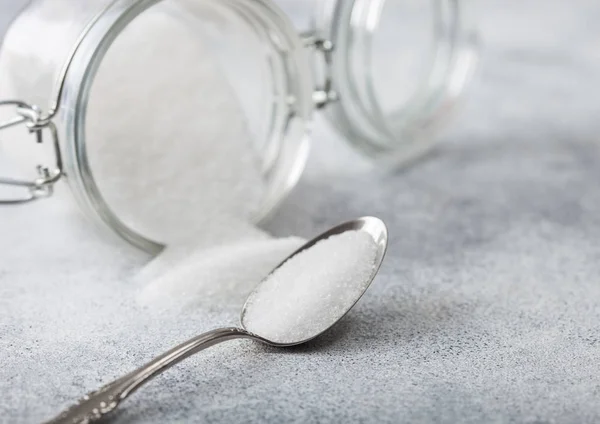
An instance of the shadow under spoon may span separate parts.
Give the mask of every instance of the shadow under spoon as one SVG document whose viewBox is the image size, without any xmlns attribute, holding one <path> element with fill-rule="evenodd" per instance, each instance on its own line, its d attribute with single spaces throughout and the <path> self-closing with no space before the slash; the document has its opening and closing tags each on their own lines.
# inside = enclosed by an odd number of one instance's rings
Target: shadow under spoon
<svg viewBox="0 0 600 424">
<path fill-rule="evenodd" d="M 211 346 L 229 340 L 243 338 L 250 339 L 276 347 L 286 347 L 304 343 L 318 336 L 336 323 L 351 309 L 364 293 L 376 275 L 386 252 L 388 236 L 386 226 L 380 219 L 373 217 L 363 217 L 337 226 L 311 240 L 294 252 L 259 283 L 242 308 L 240 328 L 230 327 L 213 330 L 195 337 L 175 347 L 136 370 L 89 394 L 48 423 L 59 424 L 78 424 L 96 421 L 112 411 L 126 398 L 151 379 L 183 360 Z M 349 231 L 354 239 L 339 239 L 335 250 L 330 258 L 323 245 L 326 240 L 344 236 Z M 300 317 L 303 321 L 292 321 L 287 310 L 301 302 L 307 313 Z M 317 265 L 310 267 L 299 259 L 302 255 L 306 258 L 310 254 L 317 259 Z M 312 284 L 302 284 L 306 267 L 307 278 L 312 278 Z M 329 281 L 339 281 L 336 287 L 328 288 Z M 351 247 L 354 240 L 361 242 L 358 248 Z M 275 322 L 277 327 L 274 333 L 268 326 Z M 330 307 L 331 298 L 332 293 L 336 307 Z M 336 269 L 342 276 L 336 280 Z M 296 284 L 287 285 L 287 278 Z M 316 315 L 320 316 L 316 322 L 312 318 Z M 282 276 L 286 278 L 285 284 L 280 280 Z M 278 273 L 280 279 L 274 282 Z M 360 259 L 365 266 L 361 268 Z M 326 307 L 327 311 L 318 311 Z M 368 257 L 351 257 L 359 255 Z M 334 263 L 323 262 L 330 260 Z"/>
</svg>

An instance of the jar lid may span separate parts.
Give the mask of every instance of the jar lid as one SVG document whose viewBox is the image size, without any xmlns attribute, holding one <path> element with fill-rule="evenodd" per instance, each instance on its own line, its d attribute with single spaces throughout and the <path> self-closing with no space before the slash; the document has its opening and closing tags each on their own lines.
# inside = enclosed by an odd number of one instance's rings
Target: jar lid
<svg viewBox="0 0 600 424">
<path fill-rule="evenodd" d="M 410 159 L 422 153 L 432 145 L 432 132 L 445 118 L 472 74 L 477 61 L 476 35 L 468 23 L 462 2 L 455 0 L 436 0 L 426 3 L 389 0 L 325 0 L 319 2 L 314 16 L 313 35 L 326 58 L 327 72 L 321 72 L 325 79 L 323 85 L 328 91 L 326 113 L 331 123 L 356 147 L 368 156 L 394 162 Z"/>
</svg>

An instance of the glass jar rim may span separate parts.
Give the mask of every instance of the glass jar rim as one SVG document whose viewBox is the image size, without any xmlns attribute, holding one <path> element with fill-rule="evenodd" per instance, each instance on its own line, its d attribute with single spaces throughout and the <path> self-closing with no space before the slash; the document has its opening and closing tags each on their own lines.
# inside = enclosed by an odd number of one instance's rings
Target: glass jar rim
<svg viewBox="0 0 600 424">
<path fill-rule="evenodd" d="M 373 43 L 373 34 L 377 29 L 385 0 L 321 0 L 314 13 L 312 30 L 318 38 L 328 41 L 332 44 L 329 75 L 336 100 L 327 105 L 325 110 L 329 123 L 363 154 L 374 159 L 394 166 L 424 153 L 434 145 L 433 131 L 440 127 L 456 104 L 476 68 L 479 45 L 476 31 L 465 10 L 464 2 L 457 0 L 432 0 L 434 37 L 434 61 L 422 83 L 424 87 L 411 98 L 401 113 L 396 113 L 391 117 L 383 113 L 373 87 L 373 79 L 368 69 L 360 78 L 352 77 L 353 66 L 349 57 L 361 57 L 360 65 L 368 68 L 370 57 L 368 53 Z"/>
</svg>

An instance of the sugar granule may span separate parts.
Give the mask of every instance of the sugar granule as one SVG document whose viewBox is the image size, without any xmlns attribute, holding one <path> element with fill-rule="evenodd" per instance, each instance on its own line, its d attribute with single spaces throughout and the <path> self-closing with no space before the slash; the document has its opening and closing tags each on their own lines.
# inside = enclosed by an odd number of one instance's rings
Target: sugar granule
<svg viewBox="0 0 600 424">
<path fill-rule="evenodd" d="M 250 296 L 243 319 L 243 323 L 247 330 L 278 343 L 292 343 L 310 338 L 329 328 L 348 310 L 361 295 L 370 282 L 377 250 L 377 245 L 370 235 L 361 231 L 348 231 L 322 241 L 292 258 L 269 276 Z"/>
</svg>

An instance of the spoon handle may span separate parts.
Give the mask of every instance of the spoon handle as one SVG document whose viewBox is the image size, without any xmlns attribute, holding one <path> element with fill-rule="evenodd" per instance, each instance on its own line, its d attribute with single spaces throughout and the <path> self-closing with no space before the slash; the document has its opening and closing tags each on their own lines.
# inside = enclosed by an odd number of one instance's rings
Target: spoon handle
<svg viewBox="0 0 600 424">
<path fill-rule="evenodd" d="M 224 328 L 211 331 L 195 337 L 181 344 L 161 355 L 145 365 L 87 395 L 75 405 L 67 409 L 55 418 L 47 422 L 47 424 L 86 424 L 98 420 L 116 408 L 125 399 L 145 383 L 174 365 L 198 352 L 221 342 L 238 338 L 256 338 L 243 329 L 235 328 Z"/>
</svg>

